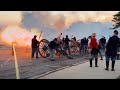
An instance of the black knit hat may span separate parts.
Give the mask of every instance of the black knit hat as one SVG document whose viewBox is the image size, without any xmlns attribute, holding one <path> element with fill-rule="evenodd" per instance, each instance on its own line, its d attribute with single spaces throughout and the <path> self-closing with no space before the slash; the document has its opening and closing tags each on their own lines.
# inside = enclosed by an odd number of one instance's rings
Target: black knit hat
<svg viewBox="0 0 120 90">
<path fill-rule="evenodd" d="M 116 30 L 115 29 L 114 33 L 118 34 L 118 31 Z"/>
<path fill-rule="evenodd" d="M 34 39 L 35 38 L 38 36 L 34 35 Z"/>
</svg>

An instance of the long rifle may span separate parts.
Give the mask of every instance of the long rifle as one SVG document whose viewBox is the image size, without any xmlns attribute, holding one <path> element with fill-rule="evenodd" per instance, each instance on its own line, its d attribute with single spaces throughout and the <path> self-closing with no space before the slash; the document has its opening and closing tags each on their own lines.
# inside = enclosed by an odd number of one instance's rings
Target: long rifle
<svg viewBox="0 0 120 90">
<path fill-rule="evenodd" d="M 42 32 L 41 30 L 39 37 L 39 43 L 37 47 L 38 47 L 38 50 L 40 53 L 39 48 L 40 40 L 42 33 Z"/>
<path fill-rule="evenodd" d="M 42 34 L 42 31 L 41 30 L 39 37 L 39 42 Z"/>
<path fill-rule="evenodd" d="M 62 35 L 62 32 L 58 37 L 57 39 L 59 43 L 60 41 L 60 39 Z"/>
</svg>

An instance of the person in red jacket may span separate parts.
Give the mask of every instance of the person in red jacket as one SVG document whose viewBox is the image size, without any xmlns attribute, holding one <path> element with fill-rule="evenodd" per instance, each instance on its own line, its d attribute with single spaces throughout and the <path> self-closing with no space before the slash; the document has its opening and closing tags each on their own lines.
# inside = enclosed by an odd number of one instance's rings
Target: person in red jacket
<svg viewBox="0 0 120 90">
<path fill-rule="evenodd" d="M 98 65 L 98 43 L 96 37 L 96 33 L 93 33 L 92 36 L 91 40 L 89 44 L 90 58 L 90 67 L 92 67 L 92 59 L 93 61 L 95 57 L 95 67 L 98 67 L 97 63 Z"/>
</svg>

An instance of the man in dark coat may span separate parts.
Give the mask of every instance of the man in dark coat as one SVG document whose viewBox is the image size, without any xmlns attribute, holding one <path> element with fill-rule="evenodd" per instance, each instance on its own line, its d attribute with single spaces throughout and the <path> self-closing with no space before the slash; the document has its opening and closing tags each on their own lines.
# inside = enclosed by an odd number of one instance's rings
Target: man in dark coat
<svg viewBox="0 0 120 90">
<path fill-rule="evenodd" d="M 69 45 L 70 39 L 68 37 L 68 36 L 67 34 L 64 42 L 65 43 L 64 50 L 66 53 L 67 49 L 70 56 L 71 54 Z"/>
<path fill-rule="evenodd" d="M 109 70 L 109 61 L 111 57 L 112 65 L 112 69 L 110 70 L 114 71 L 115 62 L 117 54 L 117 50 L 119 42 L 118 33 L 117 29 L 116 31 L 115 29 L 114 34 L 112 37 L 110 37 L 106 46 L 106 54 L 105 52 L 106 56 L 106 69 L 104 70 Z"/>
<path fill-rule="evenodd" d="M 32 40 L 32 58 L 34 58 L 34 54 L 36 53 L 36 58 L 38 58 L 38 48 L 39 40 L 38 42 L 36 38 L 37 38 L 36 34 Z"/>
<path fill-rule="evenodd" d="M 60 45 L 57 43 L 57 38 L 55 38 L 55 39 L 51 41 L 48 45 L 49 48 L 48 49 L 50 53 L 50 60 L 53 61 L 54 61 L 54 49 Z"/>
<path fill-rule="evenodd" d="M 80 53 L 83 54 L 85 50 L 85 38 L 84 38 L 80 40 L 82 41 L 81 42 Z"/>
</svg>

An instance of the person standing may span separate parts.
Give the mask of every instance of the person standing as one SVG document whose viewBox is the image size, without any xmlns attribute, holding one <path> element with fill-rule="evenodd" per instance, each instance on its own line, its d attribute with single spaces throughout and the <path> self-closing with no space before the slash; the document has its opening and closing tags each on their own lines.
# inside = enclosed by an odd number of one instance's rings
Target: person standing
<svg viewBox="0 0 120 90">
<path fill-rule="evenodd" d="M 85 54 L 87 52 L 88 42 L 88 37 L 87 40 L 85 36 L 84 40 L 85 38 Z"/>
<path fill-rule="evenodd" d="M 85 39 L 83 39 L 85 38 L 81 39 L 81 44 L 80 49 L 80 53 L 83 54 L 85 50 Z"/>
<path fill-rule="evenodd" d="M 65 40 L 65 44 L 64 49 L 66 53 L 66 51 L 67 49 L 70 56 L 71 54 L 69 45 L 70 39 L 68 37 L 68 36 L 67 34 Z"/>
<path fill-rule="evenodd" d="M 36 53 L 36 58 L 38 58 L 38 48 L 39 40 L 38 42 L 36 38 L 38 37 L 35 35 L 34 36 L 32 40 L 32 58 L 34 58 L 34 54 Z"/>
<path fill-rule="evenodd" d="M 90 44 L 92 36 L 89 36 L 88 39 L 88 45 L 87 49 L 89 54 L 89 60 L 91 56 L 91 54 Z"/>
<path fill-rule="evenodd" d="M 116 69 L 114 69 L 116 57 L 117 55 L 117 51 L 119 43 L 118 32 L 116 29 L 114 32 L 114 35 L 111 37 L 110 37 L 106 46 L 106 53 L 105 51 L 106 59 L 106 66 L 105 70 L 109 70 L 109 62 L 111 58 L 112 64 L 112 69 L 110 70 L 114 71 Z"/>
<path fill-rule="evenodd" d="M 93 61 L 95 57 L 95 67 L 98 67 L 98 45 L 96 37 L 96 33 L 93 33 L 92 36 L 91 41 L 89 45 L 90 53 L 91 53 L 90 56 L 90 67 L 92 67 L 92 59 Z"/>
<path fill-rule="evenodd" d="M 104 41 L 103 48 L 105 51 L 106 43 L 106 38 L 104 36 Z"/>
<path fill-rule="evenodd" d="M 105 50 L 106 40 L 104 36 L 102 36 L 101 40 L 100 38 L 101 48 L 103 50 Z"/>
<path fill-rule="evenodd" d="M 100 60 L 103 60 L 103 58 L 101 50 L 101 42 L 99 40 L 98 51 L 98 52 L 101 58 Z"/>
</svg>

